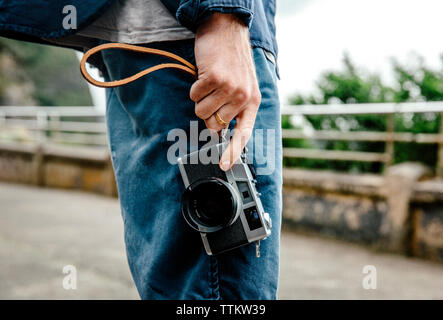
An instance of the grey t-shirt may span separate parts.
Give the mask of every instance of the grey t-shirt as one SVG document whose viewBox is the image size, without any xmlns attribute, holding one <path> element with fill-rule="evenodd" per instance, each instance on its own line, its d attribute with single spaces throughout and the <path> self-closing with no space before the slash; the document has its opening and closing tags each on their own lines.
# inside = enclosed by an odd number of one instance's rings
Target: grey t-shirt
<svg viewBox="0 0 443 320">
<path fill-rule="evenodd" d="M 169 41 L 189 39 L 194 38 L 194 33 L 179 24 L 175 18 L 159 0 L 117 0 L 102 16 L 87 27 L 76 33 L 76 35 L 115 42 L 119 42 L 133 44 L 139 44 L 160 41 Z"/>
</svg>

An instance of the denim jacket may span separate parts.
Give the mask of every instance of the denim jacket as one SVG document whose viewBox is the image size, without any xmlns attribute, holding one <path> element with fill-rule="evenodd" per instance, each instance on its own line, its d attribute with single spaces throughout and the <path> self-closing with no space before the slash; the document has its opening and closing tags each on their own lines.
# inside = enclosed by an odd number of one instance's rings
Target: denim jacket
<svg viewBox="0 0 443 320">
<path fill-rule="evenodd" d="M 55 39 L 73 34 L 77 30 L 63 28 L 63 19 L 67 16 L 63 12 L 63 8 L 68 5 L 75 6 L 77 14 L 77 28 L 81 29 L 89 24 L 101 15 L 115 0 L 4 0 L 0 0 L 0 36 L 29 41 L 52 44 L 44 39 Z M 214 12 L 231 13 L 235 14 L 250 28 L 251 44 L 256 47 L 260 47 L 270 52 L 277 57 L 277 47 L 275 37 L 275 25 L 274 21 L 276 0 L 161 0 L 163 3 L 182 25 L 194 31 L 201 22 Z"/>
<path fill-rule="evenodd" d="M 166 7 L 174 14 L 179 22 L 186 27 L 194 31 L 199 24 L 213 12 L 229 13 L 233 13 L 242 19 L 245 24 L 249 26 L 250 32 L 251 44 L 256 47 L 260 47 L 270 52 L 276 57 L 278 50 L 275 37 L 275 24 L 276 0 L 161 0 Z"/>
</svg>

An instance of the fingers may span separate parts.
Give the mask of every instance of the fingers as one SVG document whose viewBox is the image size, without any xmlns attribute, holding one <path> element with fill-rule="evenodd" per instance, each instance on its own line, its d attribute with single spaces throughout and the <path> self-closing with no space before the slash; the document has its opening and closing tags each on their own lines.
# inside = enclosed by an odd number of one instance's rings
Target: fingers
<svg viewBox="0 0 443 320">
<path fill-rule="evenodd" d="M 196 103 L 196 113 L 198 117 L 204 119 L 206 126 L 211 130 L 218 132 L 225 128 L 227 128 L 232 119 L 236 118 L 236 124 L 233 137 L 220 160 L 220 166 L 222 170 L 229 170 L 232 166 L 239 158 L 252 133 L 255 121 L 256 114 L 261 101 L 261 96 L 257 85 L 251 92 L 240 86 L 231 86 L 226 83 L 216 82 L 218 88 L 214 90 L 202 99 Z M 196 93 L 193 98 L 199 97 Z"/>
<path fill-rule="evenodd" d="M 225 171 L 229 170 L 235 162 L 239 159 L 242 152 L 252 134 L 253 129 L 257 112 L 257 108 L 253 107 L 251 108 L 247 108 L 238 115 L 236 119 L 236 125 L 234 129 L 234 134 L 227 148 L 222 155 L 221 159 L 219 164 L 221 169 Z"/>
<path fill-rule="evenodd" d="M 220 123 L 217 119 L 215 113 L 214 113 L 204 121 L 208 129 L 214 130 L 218 132 L 223 129 L 227 127 L 237 114 L 242 111 L 244 107 L 239 107 L 236 105 L 231 103 L 223 106 L 216 111 L 220 119 L 227 123 L 227 124 Z"/>
<path fill-rule="evenodd" d="M 195 109 L 195 113 L 200 119 L 205 120 L 207 119 L 222 107 L 226 102 L 226 97 L 224 93 L 220 90 L 216 90 L 198 102 L 196 104 Z"/>
<path fill-rule="evenodd" d="M 192 86 L 190 92 L 190 96 L 191 100 L 197 103 L 214 91 L 217 87 L 217 82 L 210 78 L 199 78 Z"/>
<path fill-rule="evenodd" d="M 246 105 L 250 102 L 251 95 L 247 89 L 237 86 L 229 82 L 221 82 L 219 80 L 213 82 L 218 84 L 216 89 L 200 100 L 196 102 L 195 112 L 198 117 L 204 120 L 207 120 L 217 112 L 224 121 L 229 123 L 237 114 L 243 110 Z M 208 122 L 215 125 L 208 128 L 216 130 L 221 130 L 224 126 L 219 124 L 214 117 L 213 119 Z M 198 96 L 195 93 L 194 98 Z"/>
</svg>

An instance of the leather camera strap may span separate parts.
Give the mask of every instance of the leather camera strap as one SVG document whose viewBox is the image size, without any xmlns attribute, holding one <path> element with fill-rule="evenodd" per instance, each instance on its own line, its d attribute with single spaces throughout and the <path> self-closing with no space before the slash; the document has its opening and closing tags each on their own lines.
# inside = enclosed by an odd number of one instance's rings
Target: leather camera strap
<svg viewBox="0 0 443 320">
<path fill-rule="evenodd" d="M 80 69 L 81 73 L 86 80 L 93 85 L 106 88 L 116 87 L 124 85 L 134 81 L 150 73 L 161 69 L 172 68 L 178 69 L 186 72 L 197 78 L 196 67 L 188 61 L 175 54 L 162 50 L 127 44 L 117 43 L 108 43 L 106 44 L 100 45 L 91 49 L 85 53 L 80 63 Z M 124 79 L 107 82 L 96 81 L 86 70 L 86 62 L 91 56 L 99 52 L 108 49 L 119 49 L 162 56 L 163 56 L 181 63 L 166 63 L 160 64 L 150 67 Z"/>
</svg>

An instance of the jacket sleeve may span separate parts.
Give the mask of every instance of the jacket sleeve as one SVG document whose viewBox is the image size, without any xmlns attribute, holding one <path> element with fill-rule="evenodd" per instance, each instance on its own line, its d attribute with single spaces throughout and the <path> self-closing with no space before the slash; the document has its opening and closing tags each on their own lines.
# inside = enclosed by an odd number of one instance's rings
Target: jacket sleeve
<svg viewBox="0 0 443 320">
<path fill-rule="evenodd" d="M 199 25 L 213 13 L 217 12 L 237 15 L 249 28 L 252 22 L 254 9 L 254 0 L 180 0 L 176 15 L 177 20 L 184 26 L 194 31 L 196 30 Z"/>
</svg>

